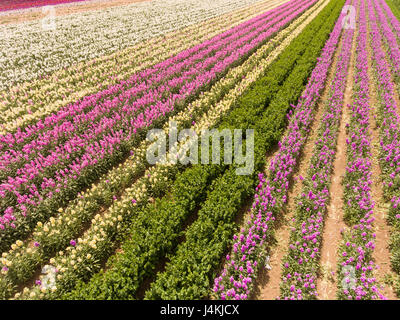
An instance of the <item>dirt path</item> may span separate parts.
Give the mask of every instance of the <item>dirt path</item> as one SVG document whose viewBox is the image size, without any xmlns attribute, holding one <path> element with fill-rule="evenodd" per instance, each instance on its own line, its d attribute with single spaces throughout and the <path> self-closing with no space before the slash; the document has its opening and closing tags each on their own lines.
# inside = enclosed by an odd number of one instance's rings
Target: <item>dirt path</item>
<svg viewBox="0 0 400 320">
<path fill-rule="evenodd" d="M 382 174 L 379 164 L 379 136 L 377 124 L 374 118 L 374 110 L 376 107 L 376 97 L 375 84 L 371 84 L 370 87 L 371 96 L 370 101 L 371 108 L 370 113 L 370 129 L 372 144 L 371 143 L 372 151 L 372 180 L 371 193 L 373 201 L 375 202 L 374 215 L 375 220 L 374 225 L 376 231 L 375 248 L 373 253 L 373 257 L 380 269 L 375 273 L 379 284 L 384 284 L 384 280 L 386 275 L 392 274 L 390 258 L 390 252 L 388 246 L 390 238 L 390 229 L 386 221 L 388 212 L 387 206 L 385 205 L 381 178 Z M 392 287 L 387 286 L 382 291 L 383 295 L 389 299 L 396 299 L 396 295 L 395 295 Z M 370 79 L 372 79 L 372 75 L 369 71 L 370 75 Z"/>
<path fill-rule="evenodd" d="M 93 10 L 97 10 L 109 8 L 117 6 L 128 5 L 133 3 L 151 1 L 149 0 L 109 0 L 111 1 L 92 2 L 86 3 L 74 4 L 70 6 L 66 5 L 61 7 L 55 7 L 56 16 L 61 16 L 70 14 L 75 13 L 79 13 L 88 11 Z M 11 13 L 7 15 L 0 16 L 0 25 L 12 23 L 19 23 L 43 18 L 47 15 L 41 11 L 43 10 L 26 11 Z"/>
<path fill-rule="evenodd" d="M 347 161 L 346 152 L 346 125 L 349 121 L 350 117 L 349 110 L 347 106 L 352 103 L 352 98 L 354 78 L 354 66 L 356 49 L 357 29 L 356 26 L 353 42 L 345 92 L 344 97 L 342 112 L 337 144 L 337 152 L 333 166 L 332 181 L 329 191 L 331 196 L 331 200 L 327 209 L 323 234 L 322 238 L 321 259 L 320 263 L 321 267 L 321 271 L 317 283 L 317 290 L 319 298 L 323 300 L 332 300 L 336 299 L 337 286 L 336 281 L 337 265 L 338 261 L 337 256 L 337 251 L 340 245 L 342 238 L 341 232 L 346 226 L 343 220 L 343 196 L 344 192 L 342 182 L 343 177 L 345 173 Z"/>
<path fill-rule="evenodd" d="M 288 195 L 288 207 L 285 214 L 279 224 L 275 234 L 277 244 L 271 249 L 270 264 L 271 270 L 267 272 L 264 268 L 257 285 L 258 289 L 257 299 L 262 300 L 272 300 L 277 298 L 280 294 L 280 285 L 282 277 L 282 267 L 281 269 L 282 260 L 287 252 L 289 244 L 291 230 L 293 226 L 293 220 L 296 208 L 296 198 L 301 192 L 303 185 L 302 179 L 299 177 L 305 177 L 307 172 L 315 143 L 319 124 L 323 114 L 322 102 L 318 104 L 315 119 L 311 127 L 311 134 L 308 138 L 302 153 L 297 170 L 295 174 L 296 177 L 293 182 L 292 187 Z M 322 101 L 324 101 L 327 97 L 327 89 L 323 96 Z M 330 80 L 333 80 L 333 72 L 331 72 Z"/>
<path fill-rule="evenodd" d="M 317 105 L 315 116 L 310 130 L 310 134 L 303 149 L 297 169 L 293 176 L 295 177 L 288 195 L 288 205 L 286 213 L 278 224 L 275 234 L 276 244 L 271 250 L 270 260 L 269 264 L 272 270 L 262 269 L 256 281 L 254 298 L 260 300 L 272 300 L 277 298 L 280 294 L 280 285 L 282 277 L 282 272 L 281 263 L 284 256 L 287 252 L 292 226 L 296 205 L 296 197 L 300 194 L 303 184 L 299 176 L 306 176 L 316 139 L 318 126 L 323 115 L 323 104 L 328 98 L 329 91 L 327 86 L 322 95 L 321 100 Z M 335 53 L 333 62 L 327 78 L 327 83 L 331 83 L 335 75 L 336 66 L 341 46 L 341 39 L 338 47 L 339 49 Z M 276 153 L 270 157 L 275 156 Z"/>
<path fill-rule="evenodd" d="M 386 276 L 395 274 L 391 271 L 390 252 L 388 246 L 390 238 L 390 228 L 387 223 L 388 208 L 384 200 L 381 175 L 382 177 L 382 172 L 379 163 L 379 149 L 380 145 L 379 130 L 376 119 L 378 104 L 378 97 L 376 85 L 374 79 L 374 75 L 372 61 L 372 49 L 370 43 L 370 29 L 368 25 L 368 49 L 368 73 L 370 81 L 370 130 L 371 138 L 372 168 L 372 181 L 371 192 L 372 198 L 375 203 L 374 214 L 374 225 L 376 233 L 375 246 L 373 257 L 379 268 L 375 274 L 379 284 L 384 285 Z M 381 288 L 382 294 L 387 298 L 392 300 L 397 299 L 392 286 L 386 285 Z M 398 98 L 395 97 L 397 105 L 399 106 Z"/>
<path fill-rule="evenodd" d="M 283 34 L 286 33 L 286 28 L 279 32 L 272 40 L 280 43 L 270 53 L 266 59 L 270 61 L 270 63 L 282 52 L 291 41 L 291 39 L 299 33 L 328 3 L 328 1 L 321 1 L 317 6 L 310 9 L 306 11 L 306 16 L 307 15 L 304 19 L 300 18 L 292 27 L 288 27 L 287 29 L 291 31 L 287 37 L 283 38 Z M 35 273 L 35 278 L 32 278 L 28 281 L 20 286 L 20 290 L 24 287 L 28 287 L 32 286 L 40 273 L 40 269 L 39 272 Z M 79 235 L 75 237 L 80 237 L 84 238 L 91 226 L 89 221 L 82 229 Z M 108 207 L 102 207 L 101 210 L 96 213 L 102 216 L 108 211 Z M 121 198 L 125 191 L 125 188 L 117 195 L 116 202 Z M 114 252 L 118 252 L 121 248 L 117 245 Z M 282 42 L 277 40 L 279 39 L 283 40 Z M 104 268 L 104 262 L 101 267 Z M 139 177 L 133 182 L 135 183 Z"/>
<path fill-rule="evenodd" d="M 400 114 L 400 96 L 399 98 L 400 92 L 400 87 L 394 80 L 393 73 L 394 75 L 394 70 L 395 69 L 391 68 L 392 79 L 391 79 L 395 86 L 395 88 L 393 97 L 395 101 L 397 109 L 397 113 Z M 381 31 L 382 40 L 383 39 L 385 43 L 385 44 L 382 48 L 385 53 L 386 53 L 386 58 L 389 63 L 390 63 L 390 57 L 388 51 L 388 47 L 384 36 Z M 392 31 L 396 37 L 399 43 L 400 39 L 400 35 L 396 33 L 396 31 L 391 24 L 390 20 L 388 20 L 388 24 L 392 27 Z M 388 15 L 384 11 L 384 15 L 386 19 L 388 19 Z"/>
</svg>

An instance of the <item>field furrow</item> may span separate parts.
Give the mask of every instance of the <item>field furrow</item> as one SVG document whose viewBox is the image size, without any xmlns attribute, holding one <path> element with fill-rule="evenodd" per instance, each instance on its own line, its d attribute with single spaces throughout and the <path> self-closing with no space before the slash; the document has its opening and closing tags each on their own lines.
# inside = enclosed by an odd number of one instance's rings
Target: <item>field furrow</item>
<svg viewBox="0 0 400 320">
<path fill-rule="evenodd" d="M 249 318 L 249 302 L 221 304 L 215 300 L 397 300 L 400 293 L 400 0 L 0 0 L 0 300 L 138 300 L 136 313 L 146 300 L 168 300 L 155 308 L 149 301 L 148 313 L 160 316 L 233 315 L 240 309 L 240 315 Z M 201 300 L 198 306 L 175 307 L 176 300 Z"/>
</svg>

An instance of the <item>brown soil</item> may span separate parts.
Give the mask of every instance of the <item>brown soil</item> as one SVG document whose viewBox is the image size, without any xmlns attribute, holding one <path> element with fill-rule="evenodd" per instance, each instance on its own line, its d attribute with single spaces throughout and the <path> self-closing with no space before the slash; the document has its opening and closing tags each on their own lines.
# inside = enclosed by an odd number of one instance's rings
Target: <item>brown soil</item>
<svg viewBox="0 0 400 320">
<path fill-rule="evenodd" d="M 25 287 L 29 287 L 33 286 L 35 282 L 39 277 L 41 273 L 41 266 L 38 266 L 34 276 L 24 283 L 18 286 L 18 291 L 20 291 Z M 75 238 L 83 237 L 87 233 L 91 226 L 91 219 L 86 223 L 85 223 L 80 232 Z M 184 230 L 190 225 L 197 219 L 197 209 L 195 214 L 192 214 L 184 224 L 183 228 Z M 237 217 L 237 222 L 242 221 L 244 216 L 244 211 L 250 210 L 251 203 L 243 207 L 243 212 L 239 213 Z M 104 206 L 92 216 L 99 214 L 103 216 L 110 206 Z M 119 201 L 125 193 L 125 189 L 117 193 L 115 201 Z M 106 265 L 108 259 L 107 259 L 101 263 L 101 269 L 107 270 L 110 269 L 110 266 Z M 116 244 L 114 254 L 123 252 L 119 244 Z M 142 176 L 141 173 L 132 183 L 125 188 L 127 188 L 137 182 Z M 279 1 L 271 1 L 271 8 L 279 5 Z M 33 247 L 34 241 L 30 239 L 27 239 L 28 243 L 28 247 Z M 143 287 L 145 287 L 151 283 L 147 278 Z M 149 198 L 150 202 L 154 203 L 156 201 L 152 198 Z M 179 243 L 184 242 L 183 236 L 179 241 Z M 165 262 L 162 262 L 159 264 L 165 266 Z M 98 180 L 92 184 L 96 184 L 100 181 Z M 89 186 L 85 191 L 90 188 Z M 143 293 L 142 290 L 139 291 Z M 156 267 L 161 270 L 160 268 Z"/>
<path fill-rule="evenodd" d="M 382 172 L 379 163 L 379 128 L 375 119 L 377 113 L 378 103 L 378 98 L 376 84 L 374 78 L 372 59 L 372 49 L 370 45 L 367 47 L 368 53 L 368 71 L 370 83 L 370 125 L 372 161 L 372 182 L 371 190 L 372 198 L 375 202 L 374 215 L 375 220 L 374 223 L 376 233 L 375 246 L 373 257 L 379 267 L 375 274 L 376 277 L 379 284 L 382 285 L 381 292 L 385 297 L 391 300 L 397 299 L 392 286 L 388 285 L 384 286 L 386 276 L 394 275 L 391 270 L 390 253 L 388 246 L 390 238 L 390 228 L 387 223 L 387 219 L 388 209 L 384 200 L 381 175 L 382 177 Z M 399 105 L 398 97 L 395 97 L 397 105 L 398 107 Z M 369 27 L 368 29 L 368 41 L 370 41 Z"/>
<path fill-rule="evenodd" d="M 126 5 L 138 2 L 151 1 L 149 0 L 112 0 L 105 2 L 93 2 L 85 4 L 80 4 L 76 5 L 59 7 L 55 7 L 56 16 L 61 16 L 76 13 L 84 12 L 92 10 L 98 10 L 118 6 Z M 5 16 L 0 16 L 0 25 L 4 24 L 15 23 L 19 23 L 43 18 L 47 14 L 44 14 L 41 10 L 35 11 L 27 11 L 11 13 Z"/>
<path fill-rule="evenodd" d="M 337 251 L 340 245 L 342 238 L 341 231 L 345 229 L 345 224 L 343 220 L 343 197 L 344 191 L 342 181 L 345 171 L 347 162 L 346 151 L 346 125 L 349 121 L 349 110 L 347 106 L 352 103 L 352 98 L 354 78 L 354 67 L 356 43 L 357 29 L 354 35 L 346 87 L 343 104 L 342 113 L 337 144 L 337 151 L 333 167 L 332 182 L 328 193 L 331 195 L 331 200 L 327 209 L 323 234 L 322 238 L 321 259 L 320 261 L 321 269 L 317 284 L 317 290 L 319 298 L 323 300 L 332 300 L 336 299 L 337 286 L 336 281 L 337 265 L 338 261 L 337 256 Z"/>
<path fill-rule="evenodd" d="M 325 88 L 321 100 L 317 105 L 315 116 L 311 127 L 310 134 L 302 151 L 298 165 L 294 174 L 295 177 L 288 195 L 288 206 L 285 214 L 277 224 L 275 235 L 276 241 L 275 247 L 271 249 L 269 264 L 271 268 L 269 271 L 264 268 L 260 271 L 256 281 L 256 285 L 254 295 L 257 300 L 273 300 L 280 296 L 280 285 L 282 277 L 282 270 L 281 266 L 283 258 L 287 252 L 289 244 L 291 228 L 296 207 L 296 198 L 301 192 L 303 184 L 298 176 L 306 176 L 310 161 L 313 151 L 317 135 L 317 131 L 323 114 L 323 103 L 328 99 L 328 90 Z M 337 61 L 338 53 L 341 50 L 337 50 L 327 79 L 327 83 L 331 83 L 334 77 Z"/>
<path fill-rule="evenodd" d="M 302 152 L 299 164 L 295 174 L 296 177 L 293 182 L 292 187 L 288 195 L 288 205 L 287 212 L 281 221 L 280 226 L 276 231 L 275 235 L 277 243 L 275 248 L 271 249 L 270 262 L 271 271 L 264 271 L 269 274 L 264 277 L 264 281 L 259 287 L 259 294 L 257 298 L 263 300 L 272 300 L 277 298 L 280 294 L 280 285 L 282 277 L 282 260 L 287 252 L 287 249 L 289 245 L 290 233 L 293 226 L 293 220 L 296 208 L 296 198 L 301 192 L 303 185 L 302 181 L 298 176 L 306 176 L 316 139 L 318 126 L 323 114 L 323 108 L 321 108 L 319 103 L 315 118 L 311 127 L 311 134 L 308 138 L 305 146 Z"/>
</svg>

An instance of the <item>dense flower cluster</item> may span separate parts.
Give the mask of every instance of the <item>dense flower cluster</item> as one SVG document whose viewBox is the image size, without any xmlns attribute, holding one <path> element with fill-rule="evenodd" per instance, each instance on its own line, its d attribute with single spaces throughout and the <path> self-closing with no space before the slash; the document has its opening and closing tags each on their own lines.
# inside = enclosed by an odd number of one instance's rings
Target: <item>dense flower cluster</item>
<svg viewBox="0 0 400 320">
<path fill-rule="evenodd" d="M 252 283 L 257 274 L 257 270 L 262 266 L 265 258 L 265 247 L 268 242 L 276 215 L 280 213 L 286 202 L 290 179 L 298 159 L 302 147 L 309 133 L 310 125 L 312 121 L 315 107 L 325 83 L 328 71 L 341 34 L 343 14 L 338 20 L 330 37 L 325 46 L 307 85 L 306 89 L 293 113 L 288 115 L 290 119 L 287 134 L 279 144 L 279 153 L 271 162 L 269 170 L 270 179 L 267 181 L 263 174 L 259 174 L 259 183 L 256 189 L 255 199 L 249 221 L 239 234 L 234 236 L 233 251 L 226 258 L 226 265 L 220 276 L 214 279 L 214 292 L 219 299 L 247 299 L 252 287 Z"/>
<path fill-rule="evenodd" d="M 115 161 L 123 155 L 138 138 L 138 133 L 175 112 L 175 106 L 180 106 L 199 94 L 200 90 L 216 81 L 227 69 L 245 58 L 279 30 L 316 2 L 312 0 L 305 3 L 293 1 L 245 23 L 200 45 L 185 51 L 161 63 L 134 76 L 128 81 L 89 97 L 69 108 L 68 112 L 60 113 L 48 120 L 57 123 L 49 131 L 40 123 L 26 131 L 7 136 L 2 144 L 13 147 L 12 151 L 4 153 L 2 157 L 3 175 L 9 176 L 8 181 L 0 185 L 1 207 L 4 211 L 2 227 L 8 230 L 18 228 L 18 224 L 24 224 L 25 219 L 36 219 L 33 211 L 52 200 L 54 206 L 59 203 L 61 196 L 79 191 L 79 181 L 85 180 L 88 174 L 93 177 L 93 173 Z M 150 84 L 155 88 L 141 97 L 141 92 L 148 89 Z M 168 85 L 160 84 L 169 77 Z M 124 117 L 118 112 L 119 108 L 124 113 Z M 73 117 L 73 121 L 65 121 L 69 117 Z M 30 216 L 25 215 L 30 211 Z"/>
<path fill-rule="evenodd" d="M 100 57 L 93 60 L 84 61 L 64 69 L 58 70 L 50 75 L 9 88 L 8 92 L 3 92 L 0 101 L 0 111 L 2 115 L 0 119 L 0 134 L 13 132 L 19 127 L 23 128 L 30 124 L 34 124 L 38 119 L 43 119 L 48 115 L 90 94 L 98 92 L 129 78 L 133 74 L 158 63 L 182 51 L 199 44 L 231 28 L 268 10 L 278 5 L 269 1 L 265 1 L 251 6 L 228 13 L 182 29 L 141 42 L 124 50 L 118 51 L 110 55 Z"/>
<path fill-rule="evenodd" d="M 0 26 L 0 48 L 3 56 L 0 62 L 0 89 L 8 88 L 14 84 L 35 79 L 50 72 L 84 61 L 110 54 L 116 51 L 127 48 L 141 41 L 179 29 L 257 2 L 260 0 L 218 0 L 208 2 L 208 7 L 204 6 L 203 1 L 191 0 L 170 0 L 166 2 L 161 0 L 134 3 L 124 6 L 113 7 L 98 12 L 94 11 L 89 11 L 78 14 L 56 17 L 54 30 L 43 29 L 43 19 Z"/>
<path fill-rule="evenodd" d="M 384 299 L 383 295 L 379 293 L 376 280 L 373 273 L 376 266 L 372 259 L 372 254 L 375 247 L 374 239 L 375 235 L 372 224 L 374 220 L 373 214 L 374 202 L 371 197 L 371 168 L 372 164 L 371 143 L 369 128 L 370 98 L 369 91 L 370 85 L 368 73 L 367 32 L 366 7 L 365 2 L 361 0 L 357 41 L 354 88 L 354 103 L 349 107 L 351 112 L 351 119 L 347 126 L 347 166 L 343 183 L 344 187 L 344 218 L 352 225 L 351 229 L 343 234 L 343 242 L 339 250 L 338 284 L 338 297 L 342 299 L 356 300 L 367 299 Z"/>
<path fill-rule="evenodd" d="M 36 227 L 34 238 L 41 244 L 34 251 L 25 245 L 17 246 L 7 254 L 6 262 L 12 262 L 13 267 L 5 273 L 10 282 L 18 283 L 33 271 L 36 265 L 43 262 L 49 253 L 65 247 L 67 240 L 73 238 L 78 234 L 83 222 L 92 217 L 99 207 L 99 203 L 108 204 L 112 200 L 112 194 L 126 187 L 128 181 L 132 181 L 139 171 L 143 169 L 139 164 L 144 163 L 145 150 L 148 145 L 146 141 L 134 153 L 132 159 L 112 171 L 94 188 L 85 193 L 58 216 L 47 223 Z M 280 45 L 271 52 L 275 45 L 269 42 L 259 49 L 242 65 L 230 70 L 227 75 L 212 87 L 211 91 L 207 92 L 172 119 L 177 121 L 179 127 L 184 127 L 185 123 L 191 123 L 196 132 L 200 133 L 203 129 L 212 127 L 233 105 L 237 99 L 265 70 L 271 62 L 299 31 L 297 27 L 301 23 L 303 27 L 316 16 L 324 6 L 319 5 L 317 9 L 313 9 L 309 12 L 296 20 L 287 28 L 278 33 L 275 39 Z M 125 220 L 132 215 L 129 199 L 135 206 L 141 206 L 146 203 L 150 197 L 154 195 L 154 190 L 162 190 L 173 177 L 174 167 L 157 166 L 154 170 L 150 170 L 130 188 L 125 191 L 123 197 L 114 204 L 107 212 L 112 212 L 118 209 L 117 202 L 123 202 L 127 205 L 121 216 Z M 72 275 L 76 276 L 76 263 L 71 267 L 68 261 L 61 270 L 67 275 L 63 279 L 71 279 Z M 102 245 L 95 248 L 89 248 L 91 256 L 104 257 Z M 98 233 L 102 224 L 114 216 L 112 214 L 109 218 L 105 217 L 94 224 L 94 234 Z M 100 242 L 110 245 L 110 237 L 115 233 L 111 233 Z M 71 260 L 69 255 L 63 253 L 63 259 Z M 23 273 L 17 266 L 25 265 Z M 94 261 L 90 260 L 86 262 L 92 265 Z M 61 289 L 63 282 L 58 282 Z M 168 130 L 168 124 L 163 129 Z M 218 102 L 219 96 L 223 99 Z M 85 241 L 86 236 L 80 240 Z M 78 242 L 78 247 L 82 246 Z M 52 260 L 53 263 L 58 260 Z"/>
</svg>

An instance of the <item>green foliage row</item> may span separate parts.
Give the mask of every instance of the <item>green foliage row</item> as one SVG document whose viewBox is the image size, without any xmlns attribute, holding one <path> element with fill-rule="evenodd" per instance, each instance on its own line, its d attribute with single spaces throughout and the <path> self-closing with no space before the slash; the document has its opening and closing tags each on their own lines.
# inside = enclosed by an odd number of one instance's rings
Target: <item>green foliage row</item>
<svg viewBox="0 0 400 320">
<path fill-rule="evenodd" d="M 88 283 L 80 282 L 76 289 L 64 297 L 71 299 L 128 299 L 137 298 L 136 293 L 144 279 L 152 276 L 161 258 L 166 256 L 170 258 L 170 262 L 147 293 L 145 298 L 179 298 L 183 299 L 198 298 L 206 296 L 210 286 L 210 278 L 229 244 L 236 226 L 234 220 L 236 214 L 254 191 L 256 173 L 265 165 L 265 153 L 280 140 L 286 121 L 286 113 L 291 103 L 295 103 L 303 90 L 307 79 L 342 7 L 344 0 L 331 2 L 284 51 L 270 67 L 265 76 L 259 79 L 238 101 L 236 107 L 225 119 L 219 128 L 240 129 L 255 129 L 255 172 L 248 176 L 238 176 L 235 171 L 237 167 L 233 165 L 220 177 L 227 167 L 226 165 L 197 165 L 188 169 L 178 176 L 170 195 L 145 208 L 133 221 L 129 236 L 122 246 L 122 253 L 116 255 L 109 262 L 110 268 L 95 275 Z M 204 199 L 207 191 L 206 185 L 211 185 L 207 198 L 198 213 L 198 219 L 183 233 L 184 222 L 189 218 Z M 174 251 L 182 234 L 185 240 L 178 247 L 175 256 Z"/>
<path fill-rule="evenodd" d="M 387 5 L 389 6 L 392 12 L 396 17 L 398 19 L 400 19 L 400 0 L 386 0 Z"/>
<path fill-rule="evenodd" d="M 163 273 L 159 273 L 157 278 L 145 296 L 146 299 L 201 299 L 207 296 L 212 285 L 211 281 L 216 275 L 215 271 L 228 247 L 231 243 L 232 235 L 236 228 L 235 221 L 235 215 L 245 202 L 248 195 L 254 193 L 254 180 L 250 176 L 242 177 L 235 175 L 233 170 L 229 170 L 216 183 L 198 214 L 198 219 L 186 232 L 186 241 L 178 246 L 176 255 L 172 257 Z M 294 57 L 298 58 L 289 76 L 283 81 L 279 90 L 275 97 L 270 100 L 269 108 L 264 112 L 257 128 L 257 135 L 261 138 L 258 142 L 255 167 L 258 171 L 265 163 L 265 152 L 278 142 L 283 132 L 287 112 L 291 103 L 295 103 L 301 94 L 318 56 L 330 33 L 345 1 L 336 1 L 330 3 L 321 13 L 291 44 L 280 57 L 276 66 L 285 67 L 283 63 L 286 59 Z M 270 73 L 265 77 L 257 82 L 256 88 L 244 95 L 241 102 L 247 105 L 263 103 L 262 93 L 268 90 L 268 84 L 275 73 Z"/>
</svg>

